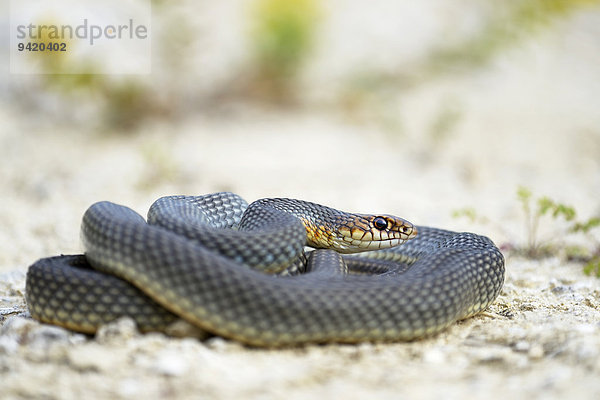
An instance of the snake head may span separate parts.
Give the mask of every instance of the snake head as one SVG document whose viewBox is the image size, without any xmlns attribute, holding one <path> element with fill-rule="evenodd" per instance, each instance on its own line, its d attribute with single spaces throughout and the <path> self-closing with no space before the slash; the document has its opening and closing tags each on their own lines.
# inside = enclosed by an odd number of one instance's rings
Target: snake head
<svg viewBox="0 0 600 400">
<path fill-rule="evenodd" d="M 354 220 L 352 224 L 346 224 L 340 225 L 339 232 L 343 243 L 337 251 L 349 253 L 390 248 L 401 244 L 417 235 L 417 230 L 415 226 L 408 221 L 398 217 L 390 215 L 374 215 L 354 214 Z"/>
<path fill-rule="evenodd" d="M 328 229 L 317 225 L 311 229 L 307 228 L 307 244 L 314 247 L 323 248 L 331 248 L 341 253 L 353 253 L 390 248 L 401 244 L 417 235 L 417 229 L 413 224 L 401 218 L 390 215 L 346 214 L 340 218 Z"/>
</svg>

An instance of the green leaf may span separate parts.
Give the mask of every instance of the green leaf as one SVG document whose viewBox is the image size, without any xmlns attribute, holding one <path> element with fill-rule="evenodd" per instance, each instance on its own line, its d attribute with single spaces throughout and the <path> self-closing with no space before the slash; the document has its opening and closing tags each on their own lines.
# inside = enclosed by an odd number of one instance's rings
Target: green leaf
<svg viewBox="0 0 600 400">
<path fill-rule="evenodd" d="M 587 233 L 592 229 L 597 227 L 600 226 L 600 217 L 593 217 L 584 222 L 578 222 L 574 224 L 571 228 L 571 231 L 576 232 L 580 232 Z"/>
<path fill-rule="evenodd" d="M 468 207 L 462 209 L 454 210 L 452 213 L 452 217 L 455 218 L 465 217 L 469 219 L 469 220 L 474 223 L 477 218 L 477 214 L 474 208 L 470 208 Z"/>
<path fill-rule="evenodd" d="M 593 275 L 597 277 L 600 277 L 600 258 L 595 258 L 597 259 L 594 259 L 588 263 L 583 267 L 583 272 L 587 275 Z"/>
<path fill-rule="evenodd" d="M 549 198 L 545 196 L 538 199 L 538 215 L 544 215 L 551 209 L 556 209 L 556 204 Z"/>
<path fill-rule="evenodd" d="M 520 201 L 524 203 L 525 202 L 529 201 L 529 198 L 530 200 L 532 194 L 530 190 L 527 188 L 523 186 L 519 186 L 517 190 L 517 195 Z"/>
<path fill-rule="evenodd" d="M 553 212 L 553 217 L 555 218 L 560 215 L 561 215 L 568 221 L 570 221 L 574 219 L 576 215 L 576 212 L 573 207 L 568 206 L 563 204 L 557 204 Z"/>
</svg>

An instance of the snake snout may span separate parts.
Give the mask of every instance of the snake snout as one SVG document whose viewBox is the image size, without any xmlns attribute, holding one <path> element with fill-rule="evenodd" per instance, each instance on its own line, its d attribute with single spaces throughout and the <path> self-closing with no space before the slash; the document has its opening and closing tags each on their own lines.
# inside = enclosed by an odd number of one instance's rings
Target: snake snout
<svg viewBox="0 0 600 400">
<path fill-rule="evenodd" d="M 403 224 L 400 229 L 403 235 L 406 235 L 406 240 L 408 240 L 414 238 L 418 235 L 418 229 L 411 223 L 407 221 L 403 220 Z"/>
<path fill-rule="evenodd" d="M 390 215 L 385 215 L 384 218 L 386 218 L 388 222 L 388 228 L 389 230 L 395 238 L 398 238 L 404 241 L 411 239 L 417 236 L 418 232 L 416 226 L 410 222 L 404 219 Z"/>
</svg>

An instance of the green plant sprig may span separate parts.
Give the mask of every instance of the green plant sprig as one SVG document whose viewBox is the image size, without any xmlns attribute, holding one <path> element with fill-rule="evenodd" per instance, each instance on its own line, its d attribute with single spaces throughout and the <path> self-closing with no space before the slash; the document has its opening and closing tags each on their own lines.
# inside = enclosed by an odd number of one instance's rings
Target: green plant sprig
<svg viewBox="0 0 600 400">
<path fill-rule="evenodd" d="M 575 220 L 576 212 L 573 207 L 555 201 L 545 196 L 538 198 L 535 203 L 537 207 L 532 207 L 532 192 L 527 188 L 520 186 L 517 190 L 517 197 L 520 203 L 525 216 L 525 225 L 527 245 L 522 249 L 527 256 L 537 258 L 554 253 L 550 240 L 540 240 L 538 233 L 539 225 L 542 217 L 548 215 L 555 219 L 561 217 L 567 222 Z"/>
<path fill-rule="evenodd" d="M 525 224 L 526 244 L 511 246 L 517 254 L 521 254 L 531 258 L 540 258 L 558 254 L 561 250 L 565 250 L 567 258 L 580 260 L 585 263 L 583 270 L 585 274 L 600 277 L 600 242 L 592 234 L 594 229 L 600 227 L 600 217 L 595 216 L 583 221 L 577 220 L 577 213 L 574 207 L 555 201 L 545 195 L 534 200 L 531 190 L 520 185 L 517 190 L 517 197 L 525 217 Z M 541 240 L 538 232 L 540 223 L 543 218 L 550 218 L 554 220 L 562 219 L 567 225 L 566 233 L 583 233 L 595 243 L 594 249 L 590 255 L 588 251 L 579 247 L 569 247 L 549 239 Z M 466 217 L 472 221 L 486 224 L 493 223 L 488 218 L 479 216 L 474 208 L 465 208 L 452 212 L 453 217 Z"/>
</svg>

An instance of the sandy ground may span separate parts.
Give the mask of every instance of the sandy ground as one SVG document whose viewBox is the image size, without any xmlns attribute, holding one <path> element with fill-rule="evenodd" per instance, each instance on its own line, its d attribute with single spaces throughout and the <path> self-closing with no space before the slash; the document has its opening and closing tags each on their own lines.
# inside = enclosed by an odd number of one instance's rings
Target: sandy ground
<svg viewBox="0 0 600 400">
<path fill-rule="evenodd" d="M 547 174 L 544 162 L 529 171 L 530 178 L 524 177 L 519 163 L 505 163 L 499 171 L 494 170 L 495 160 L 480 163 L 476 171 L 465 172 L 453 157 L 444 154 L 440 162 L 423 161 L 416 144 L 392 139 L 374 129 L 359 129 L 327 115 L 246 111 L 237 116 L 235 123 L 203 117 L 172 128 L 163 125 L 128 136 L 103 137 L 76 132 L 23 134 L 21 124 L 4 130 L 2 179 L 9 189 L 3 193 L 0 283 L 0 370 L 3 398 L 226 398 L 313 398 L 317 396 L 442 398 L 562 398 L 566 397 L 597 398 L 600 394 L 600 280 L 584 276 L 579 265 L 552 258 L 536 261 L 507 255 L 506 283 L 500 296 L 487 313 L 456 324 L 438 336 L 413 343 L 311 346 L 286 350 L 253 350 L 216 337 L 205 342 L 194 339 L 175 339 L 156 334 L 139 335 L 126 323 L 111 327 L 94 339 L 29 320 L 23 295 L 26 267 L 39 256 L 80 251 L 78 235 L 79 217 L 89 204 L 102 198 L 126 204 L 143 213 L 156 196 L 173 193 L 201 193 L 231 189 L 250 199 L 273 195 L 296 196 L 355 211 L 383 211 L 399 214 L 418 223 L 486 233 L 500 244 L 507 242 L 507 231 L 521 233 L 522 217 L 514 199 L 515 186 L 522 183 L 537 188 L 553 188 L 557 173 Z M 574 193 L 554 192 L 562 200 L 572 200 L 583 210 L 594 210 L 593 170 L 585 167 L 562 183 L 579 191 Z M 501 225 L 477 225 L 450 217 L 452 209 L 472 205 Z M 562 152 L 565 169 L 580 153 Z M 321 150 L 313 147 L 318 140 L 326 145 Z M 344 142 L 340 149 L 332 149 L 337 140 Z"/>
<path fill-rule="evenodd" d="M 231 190 L 250 200 L 271 196 L 297 197 L 351 211 L 394 213 L 415 223 L 488 234 L 499 246 L 525 242 L 524 216 L 514 194 L 519 185 L 574 206 L 583 219 L 599 213 L 600 175 L 599 42 L 579 40 L 597 29 L 594 21 L 583 18 L 547 37 L 512 50 L 509 58 L 497 60 L 486 70 L 425 84 L 386 105 L 400 127 L 396 129 L 349 112 L 314 106 L 284 110 L 232 105 L 211 113 L 200 112 L 179 121 L 147 123 L 130 133 L 88 131 L 85 127 L 30 120 L 21 109 L 7 102 L 0 112 L 0 399 L 39 398 L 49 399 L 269 398 L 423 398 L 473 399 L 600 398 L 600 279 L 583 275 L 581 265 L 558 256 L 534 261 L 507 252 L 506 282 L 501 295 L 485 314 L 460 322 L 435 337 L 411 343 L 312 346 L 283 350 L 251 349 L 223 339 L 176 339 L 157 334 L 139 335 L 126 320 L 109 326 L 93 338 L 38 323 L 28 318 L 24 295 L 26 267 L 40 257 L 81 251 L 78 232 L 81 215 L 90 204 L 101 199 L 125 204 L 143 214 L 158 196 L 172 194 L 196 194 Z M 592 247 L 590 239 L 568 234 L 560 222 L 541 225 L 540 236 Z M 432 123 L 449 108 L 458 112 L 458 123 L 442 137 L 431 134 Z M 471 206 L 492 222 L 478 223 L 452 217 L 452 210 Z"/>
</svg>

